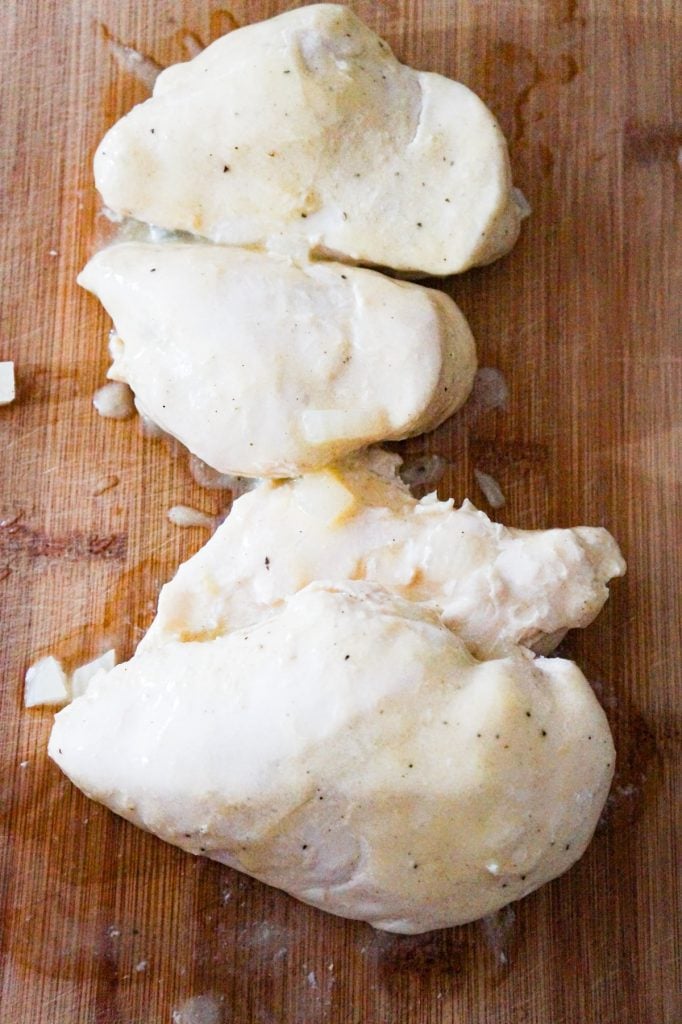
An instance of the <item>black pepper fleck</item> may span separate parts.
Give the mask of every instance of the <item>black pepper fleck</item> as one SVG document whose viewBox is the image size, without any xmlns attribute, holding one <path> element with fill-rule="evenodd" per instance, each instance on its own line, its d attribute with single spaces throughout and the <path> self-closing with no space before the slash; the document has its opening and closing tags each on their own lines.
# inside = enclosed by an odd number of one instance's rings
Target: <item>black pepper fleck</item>
<svg viewBox="0 0 682 1024">
<path fill-rule="evenodd" d="M 223 173 L 226 173 L 230 171 L 230 166 L 226 164 L 223 167 Z"/>
<path fill-rule="evenodd" d="M 264 561 L 265 568 L 269 571 L 270 563 L 269 555 L 268 557 L 266 554 Z"/>
</svg>

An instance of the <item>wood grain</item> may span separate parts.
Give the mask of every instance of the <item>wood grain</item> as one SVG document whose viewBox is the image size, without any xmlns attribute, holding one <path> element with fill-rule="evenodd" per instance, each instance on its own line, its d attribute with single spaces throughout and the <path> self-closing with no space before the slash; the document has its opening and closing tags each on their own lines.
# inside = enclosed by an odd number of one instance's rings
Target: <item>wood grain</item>
<svg viewBox="0 0 682 1024">
<path fill-rule="evenodd" d="M 63 0 L 2 5 L 0 19 L 3 73 L 0 358 L 16 360 L 18 401 L 0 411 L 3 458 L 0 497 L 0 585 L 3 627 L 0 726 L 2 833 L 0 888 L 3 962 L 0 1020 L 9 1024 L 218 1024 L 532 1024 L 674 1024 L 681 1019 L 679 913 L 680 757 L 681 488 L 680 207 L 682 120 L 673 64 L 680 45 L 680 8 L 671 0 L 389 0 L 351 4 L 408 62 L 460 78 L 491 104 L 510 140 L 515 177 L 534 211 L 510 257 L 442 285 L 459 300 L 477 334 L 482 364 L 501 369 L 511 391 L 507 410 L 469 410 L 430 436 L 404 445 L 407 453 L 438 452 L 449 460 L 441 491 L 486 504 L 473 479 L 474 467 L 495 474 L 508 498 L 499 518 L 524 527 L 585 523 L 608 526 L 623 545 L 630 567 L 598 622 L 564 644 L 593 680 L 611 720 L 618 751 L 618 772 L 605 820 L 585 858 L 569 873 L 492 921 L 414 938 L 389 936 L 321 914 L 236 873 L 169 848 L 85 800 L 45 758 L 51 714 L 22 709 L 22 674 L 33 659 L 51 650 L 72 667 L 113 644 L 126 656 L 151 618 L 159 586 L 205 538 L 200 530 L 180 531 L 165 519 L 166 508 L 180 501 L 216 514 L 225 498 L 194 485 L 183 455 L 141 435 L 137 423 L 102 421 L 90 401 L 106 370 L 106 317 L 75 285 L 75 274 L 105 235 L 89 167 L 94 146 L 111 122 L 148 94 L 143 84 L 115 62 L 109 36 L 166 65 L 233 27 L 284 10 L 284 3 L 236 1 L 228 12 L 210 1 Z M 96 494 L 109 475 L 120 483 Z"/>
</svg>

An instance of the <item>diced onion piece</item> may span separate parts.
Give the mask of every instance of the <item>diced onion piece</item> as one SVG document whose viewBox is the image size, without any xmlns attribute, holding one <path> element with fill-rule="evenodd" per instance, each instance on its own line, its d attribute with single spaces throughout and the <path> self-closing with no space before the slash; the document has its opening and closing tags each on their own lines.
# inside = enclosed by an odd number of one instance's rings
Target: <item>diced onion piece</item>
<svg viewBox="0 0 682 1024">
<path fill-rule="evenodd" d="M 114 668 L 116 661 L 116 653 L 114 649 L 110 649 L 99 657 L 81 666 L 74 671 L 71 678 L 71 698 L 75 699 L 85 693 L 94 676 L 103 671 L 107 672 Z"/>
<path fill-rule="evenodd" d="M 296 502 L 300 509 L 315 518 L 329 524 L 337 523 L 356 509 L 356 499 L 353 493 L 344 485 L 339 477 L 333 470 L 326 469 L 305 475 L 296 481 L 294 493 Z"/>
<path fill-rule="evenodd" d="M 199 527 L 213 529 L 216 524 L 216 520 L 207 514 L 189 506 L 183 505 L 177 505 L 170 508 L 167 513 L 167 517 L 172 524 L 181 527 Z"/>
<path fill-rule="evenodd" d="M 26 707 L 33 707 L 45 705 L 56 706 L 61 706 L 67 703 L 70 697 L 67 678 L 59 661 L 52 656 L 47 656 L 30 666 L 26 673 L 24 702 Z"/>
<path fill-rule="evenodd" d="M 0 405 L 5 405 L 14 401 L 16 392 L 15 387 L 14 361 L 2 361 L 0 364 Z"/>
</svg>

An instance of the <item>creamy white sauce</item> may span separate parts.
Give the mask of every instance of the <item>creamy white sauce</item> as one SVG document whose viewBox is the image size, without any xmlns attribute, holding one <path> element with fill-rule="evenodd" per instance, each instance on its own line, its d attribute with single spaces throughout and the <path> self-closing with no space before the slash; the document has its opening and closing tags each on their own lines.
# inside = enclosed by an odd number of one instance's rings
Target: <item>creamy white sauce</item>
<svg viewBox="0 0 682 1024">
<path fill-rule="evenodd" d="M 101 417 L 122 420 L 133 416 L 135 412 L 134 398 L 131 390 L 127 384 L 116 381 L 112 381 L 101 387 L 93 397 L 93 405 Z"/>
</svg>

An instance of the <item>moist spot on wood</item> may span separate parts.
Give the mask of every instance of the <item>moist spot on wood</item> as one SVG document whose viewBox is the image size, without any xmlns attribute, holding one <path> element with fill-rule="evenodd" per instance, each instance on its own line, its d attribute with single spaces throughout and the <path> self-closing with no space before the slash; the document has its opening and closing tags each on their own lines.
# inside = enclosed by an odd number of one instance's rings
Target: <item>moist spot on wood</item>
<svg viewBox="0 0 682 1024">
<path fill-rule="evenodd" d="M 0 557 L 20 556 L 75 561 L 98 559 L 122 560 L 126 558 L 128 537 L 125 533 L 99 534 L 93 532 L 75 531 L 63 536 L 49 534 L 19 522 L 5 528 L 0 527 Z"/>
<path fill-rule="evenodd" d="M 657 125 L 648 125 L 632 121 L 627 121 L 625 127 L 623 137 L 623 155 L 626 163 L 638 163 L 644 165 L 670 161 L 676 163 L 682 142 L 682 123 Z"/>
</svg>

